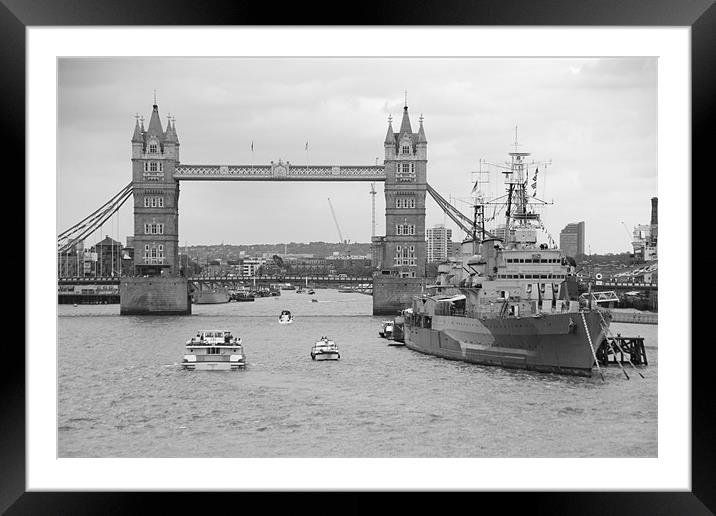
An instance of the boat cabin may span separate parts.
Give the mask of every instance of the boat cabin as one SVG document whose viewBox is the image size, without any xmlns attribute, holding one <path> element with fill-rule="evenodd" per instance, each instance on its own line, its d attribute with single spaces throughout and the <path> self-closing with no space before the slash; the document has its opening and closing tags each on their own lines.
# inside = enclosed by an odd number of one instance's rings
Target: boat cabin
<svg viewBox="0 0 716 516">
<path fill-rule="evenodd" d="M 337 346 L 335 342 L 324 336 L 314 344 L 314 350 L 337 350 Z"/>
<path fill-rule="evenodd" d="M 186 345 L 199 346 L 224 346 L 235 347 L 240 344 L 241 339 L 232 335 L 231 331 L 227 330 L 200 330 Z"/>
</svg>

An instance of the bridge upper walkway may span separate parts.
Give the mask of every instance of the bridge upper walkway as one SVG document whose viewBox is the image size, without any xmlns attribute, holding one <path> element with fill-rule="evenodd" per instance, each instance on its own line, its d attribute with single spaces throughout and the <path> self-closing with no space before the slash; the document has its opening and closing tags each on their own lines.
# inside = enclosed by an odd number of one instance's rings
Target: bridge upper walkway
<svg viewBox="0 0 716 516">
<path fill-rule="evenodd" d="M 366 166 L 310 165 L 295 165 L 288 162 L 280 162 L 267 165 L 199 165 L 181 164 L 176 167 L 173 177 L 178 180 L 219 180 L 278 181 L 282 180 L 291 181 L 386 181 L 384 165 Z"/>
</svg>

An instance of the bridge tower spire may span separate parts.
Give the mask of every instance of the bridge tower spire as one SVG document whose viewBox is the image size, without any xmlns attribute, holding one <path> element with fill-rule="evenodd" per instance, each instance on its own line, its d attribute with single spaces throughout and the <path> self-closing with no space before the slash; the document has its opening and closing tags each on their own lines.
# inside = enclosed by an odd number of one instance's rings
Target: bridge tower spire
<svg viewBox="0 0 716 516">
<path fill-rule="evenodd" d="M 179 143 L 174 125 L 169 120 L 164 130 L 155 97 L 148 125 L 145 131 L 143 120 L 138 115 L 131 141 L 132 151 L 132 179 L 134 203 L 134 273 L 138 275 L 159 276 L 178 276 L 180 272 L 178 254 L 178 216 L 179 182 L 174 179 L 174 171 L 179 162 Z"/>
</svg>

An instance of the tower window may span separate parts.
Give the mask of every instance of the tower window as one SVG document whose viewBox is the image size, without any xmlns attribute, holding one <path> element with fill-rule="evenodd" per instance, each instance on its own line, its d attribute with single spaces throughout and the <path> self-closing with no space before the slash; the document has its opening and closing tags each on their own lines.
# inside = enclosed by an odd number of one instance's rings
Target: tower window
<svg viewBox="0 0 716 516">
<path fill-rule="evenodd" d="M 400 246 L 396 246 L 396 252 L 394 258 L 394 265 L 401 265 L 414 266 L 416 265 L 415 252 L 415 246 L 405 247 Z"/>
<path fill-rule="evenodd" d="M 153 162 L 145 162 L 144 165 L 144 171 L 147 172 L 162 172 L 163 170 L 163 165 L 161 162 L 157 162 L 151 161 Z"/>
<path fill-rule="evenodd" d="M 396 171 L 396 180 L 399 182 L 415 182 L 415 163 L 398 163 Z"/>
<path fill-rule="evenodd" d="M 400 225 L 396 225 L 396 234 L 399 235 L 414 235 L 415 233 L 415 225 L 413 224 L 398 224 Z"/>
<path fill-rule="evenodd" d="M 415 198 L 411 196 L 410 197 L 406 196 L 397 196 L 395 206 L 397 208 L 415 208 Z"/>
<path fill-rule="evenodd" d="M 149 144 L 149 153 L 157 153 L 158 147 L 157 143 L 155 142 L 153 142 Z"/>
<path fill-rule="evenodd" d="M 144 199 L 144 207 L 153 207 L 151 208 L 160 207 L 158 208 L 164 207 L 163 196 L 145 196 Z"/>
<path fill-rule="evenodd" d="M 162 223 L 148 223 L 144 224 L 145 234 L 164 234 L 164 224 Z"/>
<path fill-rule="evenodd" d="M 160 264 L 164 263 L 164 246 L 162 245 L 155 246 L 145 245 L 144 262 L 148 264 Z"/>
<path fill-rule="evenodd" d="M 408 144 L 403 144 L 401 147 L 401 154 L 405 155 L 409 155 L 410 153 L 410 145 Z"/>
</svg>

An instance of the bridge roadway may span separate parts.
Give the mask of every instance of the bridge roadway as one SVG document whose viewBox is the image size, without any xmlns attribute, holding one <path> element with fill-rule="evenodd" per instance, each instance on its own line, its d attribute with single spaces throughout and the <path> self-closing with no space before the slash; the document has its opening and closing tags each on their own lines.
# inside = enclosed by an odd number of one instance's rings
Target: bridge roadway
<svg viewBox="0 0 716 516">
<path fill-rule="evenodd" d="M 307 280 L 310 285 L 322 285 L 327 284 L 331 285 L 372 283 L 373 277 L 355 277 L 317 276 L 277 275 L 255 276 L 189 276 L 188 281 L 195 284 L 230 285 L 235 286 L 249 284 L 265 285 L 283 283 L 289 283 L 299 286 L 304 286 Z M 106 285 L 118 285 L 121 277 L 66 277 L 58 279 L 58 285 L 79 285 L 83 284 Z"/>
</svg>

